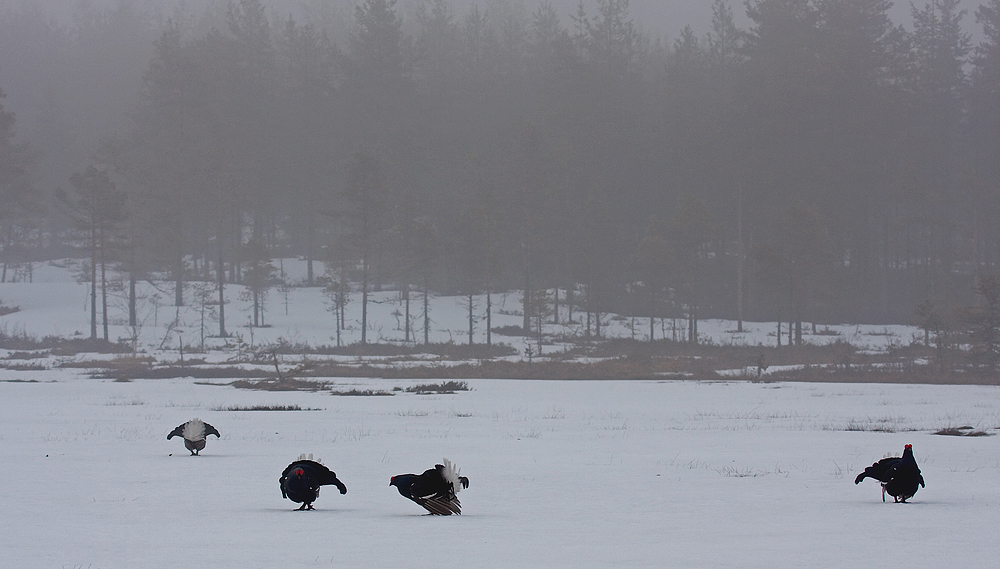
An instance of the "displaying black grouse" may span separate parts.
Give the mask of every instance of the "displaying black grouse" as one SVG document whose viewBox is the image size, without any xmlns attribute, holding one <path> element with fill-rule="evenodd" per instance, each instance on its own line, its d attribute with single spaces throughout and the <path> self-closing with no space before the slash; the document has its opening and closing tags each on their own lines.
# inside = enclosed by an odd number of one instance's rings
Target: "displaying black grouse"
<svg viewBox="0 0 1000 569">
<path fill-rule="evenodd" d="M 925 487 L 923 478 L 913 456 L 912 445 L 906 443 L 902 457 L 894 457 L 884 458 L 865 469 L 854 481 L 858 485 L 864 478 L 868 477 L 881 481 L 882 491 L 883 502 L 887 493 L 894 497 L 895 502 L 905 502 L 917 492 L 918 486 Z"/>
<path fill-rule="evenodd" d="M 443 459 L 444 464 L 438 464 L 419 475 L 411 474 L 404 474 L 393 476 L 390 481 L 390 486 L 396 486 L 400 494 L 418 504 L 434 515 L 442 515 L 461 514 L 461 504 L 457 497 L 457 493 L 464 488 L 468 488 L 469 482 L 468 477 L 460 476 L 459 472 L 448 459 Z"/>
<path fill-rule="evenodd" d="M 199 419 L 195 418 L 176 427 L 167 437 L 168 440 L 175 436 L 179 436 L 183 437 L 185 446 L 191 453 L 191 455 L 198 455 L 199 451 L 204 449 L 206 445 L 206 436 L 213 435 L 220 439 L 220 435 L 217 429 L 211 425 Z"/>
<path fill-rule="evenodd" d="M 347 488 L 337 477 L 335 473 L 319 462 L 312 460 L 312 454 L 307 457 L 303 454 L 283 470 L 279 483 L 283 497 L 302 504 L 297 510 L 314 510 L 312 504 L 318 497 L 321 485 L 335 485 L 342 495 L 347 493 Z"/>
</svg>

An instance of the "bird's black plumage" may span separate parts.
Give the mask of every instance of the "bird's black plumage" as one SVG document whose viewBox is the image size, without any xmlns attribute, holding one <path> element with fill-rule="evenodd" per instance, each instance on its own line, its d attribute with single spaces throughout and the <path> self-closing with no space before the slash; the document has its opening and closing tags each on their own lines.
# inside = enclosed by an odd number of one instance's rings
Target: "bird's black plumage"
<svg viewBox="0 0 1000 569">
<path fill-rule="evenodd" d="M 199 419 L 195 418 L 178 426 L 166 436 L 168 440 L 175 436 L 181 436 L 184 440 L 185 448 L 191 452 L 191 455 L 197 455 L 199 451 L 204 449 L 206 445 L 206 439 L 208 435 L 214 435 L 220 439 L 220 434 L 216 428 L 209 424 Z"/>
<path fill-rule="evenodd" d="M 309 510 L 314 509 L 312 504 L 317 498 L 322 485 L 335 485 L 342 495 L 347 493 L 347 488 L 337 477 L 335 473 L 321 463 L 301 457 L 287 466 L 282 473 L 279 483 L 283 497 L 302 504 L 297 510 Z"/>
<path fill-rule="evenodd" d="M 895 502 L 904 502 L 915 494 L 919 487 L 925 487 L 924 480 L 914 458 L 911 445 L 907 444 L 904 449 L 902 457 L 894 457 L 884 458 L 867 467 L 863 472 L 856 477 L 855 483 L 859 484 L 864 478 L 869 477 L 880 481 L 883 492 L 883 502 L 886 494 L 893 496 Z"/>
<path fill-rule="evenodd" d="M 469 479 L 461 475 L 446 458 L 443 465 L 438 464 L 419 475 L 413 474 L 402 474 L 391 477 L 390 486 L 395 486 L 401 495 L 415 502 L 427 510 L 430 514 L 439 515 L 461 514 L 461 504 L 457 497 L 457 492 L 469 486 Z"/>
</svg>

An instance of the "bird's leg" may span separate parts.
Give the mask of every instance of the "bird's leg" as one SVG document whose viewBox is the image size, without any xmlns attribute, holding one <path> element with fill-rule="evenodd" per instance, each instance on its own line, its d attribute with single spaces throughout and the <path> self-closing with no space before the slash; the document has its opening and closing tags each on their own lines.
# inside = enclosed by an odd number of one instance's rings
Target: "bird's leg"
<svg viewBox="0 0 1000 569">
<path fill-rule="evenodd" d="M 314 510 L 314 506 L 310 503 L 306 509 L 309 510 Z"/>
<path fill-rule="evenodd" d="M 303 503 L 300 507 L 295 510 L 298 511 L 303 511 L 307 509 L 307 504 L 305 503 Z"/>
</svg>

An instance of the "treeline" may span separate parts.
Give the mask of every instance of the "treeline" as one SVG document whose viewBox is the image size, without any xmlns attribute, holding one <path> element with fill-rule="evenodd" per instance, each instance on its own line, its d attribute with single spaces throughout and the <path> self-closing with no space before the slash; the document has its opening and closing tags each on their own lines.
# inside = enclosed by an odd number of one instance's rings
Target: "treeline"
<svg viewBox="0 0 1000 569">
<path fill-rule="evenodd" d="M 914 3 L 911 31 L 889 19 L 890 0 L 748 0 L 748 28 L 738 28 L 729 0 L 714 0 L 711 30 L 701 34 L 688 26 L 669 44 L 649 36 L 630 16 L 628 0 L 597 0 L 595 10 L 561 14 L 547 2 L 493 2 L 459 12 L 446 0 L 424 0 L 407 22 L 393 0 L 361 0 L 344 32 L 319 18 L 273 17 L 259 0 L 231 0 L 218 26 L 207 28 L 181 16 L 162 19 L 139 85 L 113 85 L 135 97 L 122 127 L 93 145 L 90 163 L 79 165 L 47 209 L 47 188 L 30 187 L 30 166 L 43 148 L 15 144 L 10 109 L 0 115 L 5 266 L 69 239 L 54 218 L 73 219 L 77 243 L 90 252 L 94 283 L 111 267 L 133 283 L 155 273 L 176 282 L 175 303 L 185 303 L 185 281 L 214 282 L 223 309 L 225 282 L 239 282 L 260 294 L 277 281 L 271 258 L 298 254 L 309 262 L 308 284 L 326 283 L 343 302 L 348 283 L 363 303 L 374 287 L 469 294 L 494 291 L 524 289 L 526 329 L 561 302 L 576 306 L 600 334 L 600 313 L 611 311 L 641 316 L 652 317 L 688 317 L 694 338 L 699 317 L 797 322 L 915 322 L 915 312 L 973 304 L 976 278 L 996 272 L 1000 257 L 1000 11 L 1000 0 L 988 0 L 969 15 L 953 0 Z M 974 46 L 968 30 L 975 21 L 983 40 Z M 313 260 L 324 261 L 327 273 L 313 272 Z"/>
</svg>

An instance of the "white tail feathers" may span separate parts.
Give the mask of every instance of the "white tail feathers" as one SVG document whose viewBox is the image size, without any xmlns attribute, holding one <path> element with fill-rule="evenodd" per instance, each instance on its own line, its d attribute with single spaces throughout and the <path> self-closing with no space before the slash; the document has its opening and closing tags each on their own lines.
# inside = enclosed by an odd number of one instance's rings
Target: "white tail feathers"
<svg viewBox="0 0 1000 569">
<path fill-rule="evenodd" d="M 308 456 L 304 453 L 300 454 L 297 460 L 314 460 L 313 455 L 312 453 L 309 453 Z M 315 459 L 315 462 L 322 464 L 322 459 Z"/>
<path fill-rule="evenodd" d="M 205 425 L 203 421 L 197 418 L 195 418 L 185 423 L 182 435 L 184 439 L 191 441 L 197 441 L 206 439 L 205 429 Z"/>
<path fill-rule="evenodd" d="M 460 481 L 460 470 L 455 467 L 451 461 L 445 458 L 443 462 L 444 469 L 442 474 L 446 481 L 450 483 L 456 494 L 463 488 L 463 486 Z"/>
</svg>

